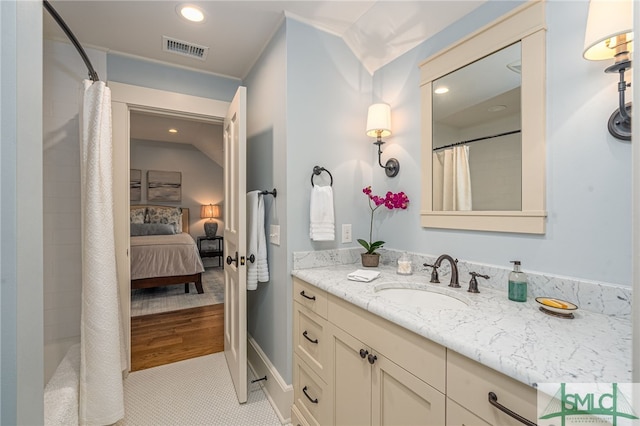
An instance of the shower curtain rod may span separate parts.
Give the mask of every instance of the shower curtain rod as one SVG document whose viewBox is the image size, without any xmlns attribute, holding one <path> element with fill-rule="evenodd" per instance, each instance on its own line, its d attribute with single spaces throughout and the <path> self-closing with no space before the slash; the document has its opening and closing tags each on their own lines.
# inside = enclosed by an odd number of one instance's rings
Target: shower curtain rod
<svg viewBox="0 0 640 426">
<path fill-rule="evenodd" d="M 93 67 L 86 53 L 70 29 L 62 18 L 53 7 L 47 0 L 43 0 L 43 5 L 45 8 L 54 19 L 70 40 L 80 55 L 84 62 L 88 70 L 88 74 L 90 79 L 94 82 L 99 81 L 99 78 L 97 73 Z"/>
<path fill-rule="evenodd" d="M 454 143 L 440 147 L 434 148 L 433 151 L 435 151 L 452 147 L 465 144 L 489 139 L 519 133 L 522 131 L 520 130 L 513 130 L 515 131 L 511 131 L 497 134 L 478 138 L 473 139 Z"/>
</svg>

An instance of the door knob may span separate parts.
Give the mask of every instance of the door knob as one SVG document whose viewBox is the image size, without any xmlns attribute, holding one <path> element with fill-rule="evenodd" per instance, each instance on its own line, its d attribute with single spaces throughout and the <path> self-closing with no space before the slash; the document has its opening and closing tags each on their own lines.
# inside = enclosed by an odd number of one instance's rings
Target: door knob
<svg viewBox="0 0 640 426">
<path fill-rule="evenodd" d="M 226 261 L 227 264 L 230 265 L 235 262 L 235 265 L 237 268 L 238 264 L 238 252 L 235 252 L 235 258 L 233 258 L 229 255 L 227 256 Z"/>
</svg>

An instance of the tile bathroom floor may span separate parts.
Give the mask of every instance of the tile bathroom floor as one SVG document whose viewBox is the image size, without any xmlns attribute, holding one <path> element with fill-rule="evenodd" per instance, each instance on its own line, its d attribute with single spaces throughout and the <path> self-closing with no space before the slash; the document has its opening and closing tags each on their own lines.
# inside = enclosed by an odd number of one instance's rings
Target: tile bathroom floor
<svg viewBox="0 0 640 426">
<path fill-rule="evenodd" d="M 138 371 L 131 373 L 125 381 L 125 418 L 116 425 L 182 425 L 186 426 L 195 425 L 266 425 L 280 426 L 281 423 L 266 397 L 259 383 L 249 385 L 248 400 L 244 405 L 238 403 L 223 352 Z M 252 378 L 251 369 L 247 373 Z"/>
</svg>

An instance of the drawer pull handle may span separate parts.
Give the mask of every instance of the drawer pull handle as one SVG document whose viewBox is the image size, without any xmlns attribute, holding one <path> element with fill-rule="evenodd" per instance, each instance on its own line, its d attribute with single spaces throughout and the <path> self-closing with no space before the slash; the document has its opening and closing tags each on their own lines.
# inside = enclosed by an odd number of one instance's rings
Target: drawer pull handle
<svg viewBox="0 0 640 426">
<path fill-rule="evenodd" d="M 369 354 L 367 359 L 370 364 L 373 365 L 377 359 L 377 356 L 372 354 Z"/>
<path fill-rule="evenodd" d="M 307 386 L 304 386 L 302 390 L 304 394 L 309 400 L 310 401 L 314 404 L 318 404 L 318 400 L 317 398 L 315 399 L 311 398 L 307 392 Z"/>
<path fill-rule="evenodd" d="M 314 296 L 307 296 L 304 291 L 303 289 L 300 293 L 301 296 L 306 298 L 310 300 L 316 300 L 316 297 Z"/>
<path fill-rule="evenodd" d="M 359 354 L 363 359 L 367 357 L 368 353 L 369 354 L 367 350 L 363 349 L 360 349 Z"/>
<path fill-rule="evenodd" d="M 317 344 L 318 344 L 318 339 L 312 339 L 308 337 L 308 332 L 305 330 L 303 333 L 303 335 L 306 339 L 312 343 Z"/>
<path fill-rule="evenodd" d="M 493 392 L 488 392 L 488 399 L 489 403 L 501 411 L 512 417 L 522 423 L 528 426 L 538 426 L 533 422 L 516 413 L 504 406 L 498 403 L 498 399 L 497 395 Z"/>
</svg>

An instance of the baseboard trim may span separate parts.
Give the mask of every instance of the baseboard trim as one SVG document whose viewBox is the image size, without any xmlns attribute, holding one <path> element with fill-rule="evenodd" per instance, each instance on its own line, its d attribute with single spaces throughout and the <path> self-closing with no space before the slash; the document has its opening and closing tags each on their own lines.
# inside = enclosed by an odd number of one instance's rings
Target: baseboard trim
<svg viewBox="0 0 640 426">
<path fill-rule="evenodd" d="M 269 401 L 280 420 L 282 424 L 288 424 L 291 420 L 291 407 L 293 403 L 293 386 L 284 381 L 277 370 L 255 340 L 250 336 L 248 336 L 247 354 L 248 364 L 256 378 L 267 376 L 268 380 L 259 382 Z"/>
</svg>

